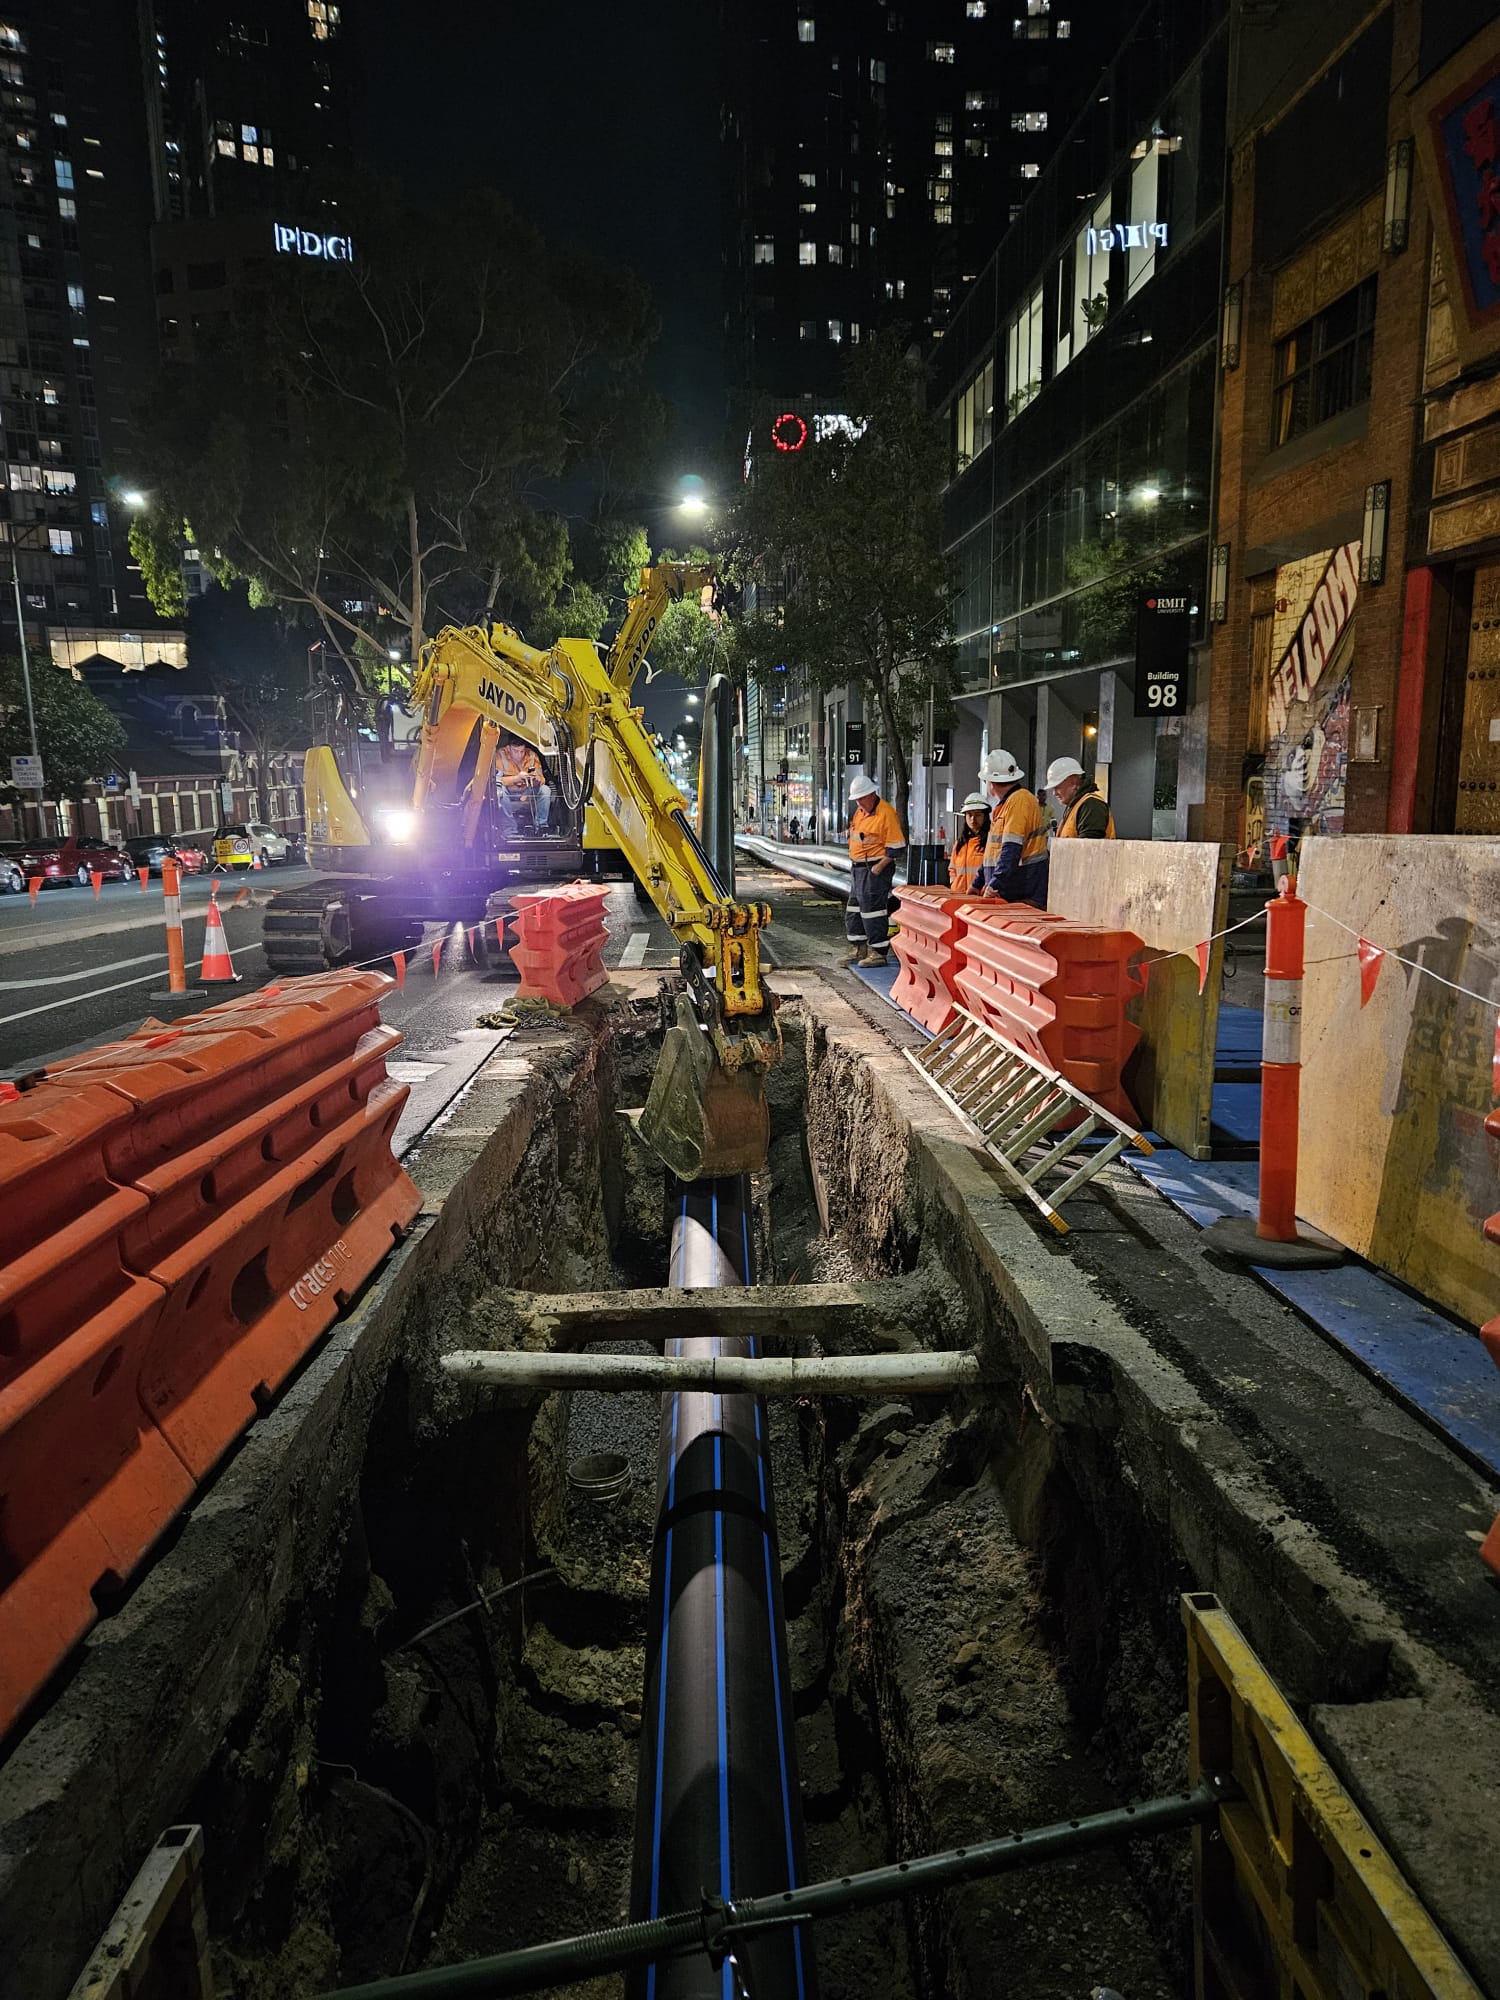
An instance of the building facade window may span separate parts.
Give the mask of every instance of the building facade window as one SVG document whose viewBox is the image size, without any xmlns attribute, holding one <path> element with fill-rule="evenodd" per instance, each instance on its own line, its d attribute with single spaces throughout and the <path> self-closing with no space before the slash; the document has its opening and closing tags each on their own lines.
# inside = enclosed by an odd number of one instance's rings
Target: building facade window
<svg viewBox="0 0 1500 2000">
<path fill-rule="evenodd" d="M 774 238 L 761 238 L 754 241 L 753 262 L 757 265 L 767 265 L 774 264 L 775 258 Z"/>
<path fill-rule="evenodd" d="M 1272 446 L 1282 445 L 1338 414 L 1368 399 L 1370 393 L 1377 283 L 1373 275 L 1293 331 L 1276 347 L 1272 431 Z"/>
<path fill-rule="evenodd" d="M 955 471 L 962 471 L 992 443 L 994 424 L 994 360 L 991 356 L 962 389 L 955 405 Z"/>
<path fill-rule="evenodd" d="M 59 158 L 54 160 L 54 173 L 56 186 L 60 189 L 73 190 L 75 186 L 73 166 L 70 161 Z"/>
<path fill-rule="evenodd" d="M 956 48 L 954 44 L 945 42 L 931 42 L 926 46 L 929 59 L 937 63 L 954 64 L 956 57 Z"/>
<path fill-rule="evenodd" d="M 1013 112 L 1010 117 L 1010 127 L 1012 131 L 1025 133 L 1046 131 L 1048 127 L 1048 114 L 1045 110 Z"/>
<path fill-rule="evenodd" d="M 1039 393 L 1043 371 L 1042 340 L 1042 288 L 1038 287 L 1032 294 L 1019 316 L 1009 326 L 1006 339 L 1006 409 L 1008 417 L 1015 417 Z"/>
<path fill-rule="evenodd" d="M 799 324 L 799 339 L 803 341 L 814 341 L 817 336 L 817 322 L 810 320 L 801 320 Z"/>
<path fill-rule="evenodd" d="M 813 43 L 816 38 L 816 22 L 814 17 L 799 17 L 797 23 L 797 32 L 799 43 Z"/>
<path fill-rule="evenodd" d="M 69 529 L 51 528 L 49 532 L 49 547 L 52 554 L 65 556 L 74 554 L 75 548 L 74 533 Z"/>
<path fill-rule="evenodd" d="M 798 260 L 800 266 L 814 266 L 817 261 L 816 243 L 808 241 L 799 242 Z"/>
</svg>

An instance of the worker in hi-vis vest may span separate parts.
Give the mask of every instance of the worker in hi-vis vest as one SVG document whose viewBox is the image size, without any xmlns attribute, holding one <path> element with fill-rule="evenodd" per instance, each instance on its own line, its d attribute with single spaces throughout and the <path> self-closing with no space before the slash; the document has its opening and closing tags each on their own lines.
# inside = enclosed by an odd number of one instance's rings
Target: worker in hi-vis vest
<svg viewBox="0 0 1500 2000">
<path fill-rule="evenodd" d="M 1110 807 L 1093 782 L 1085 776 L 1081 764 L 1075 759 L 1064 757 L 1055 760 L 1048 766 L 1044 789 L 1053 793 L 1062 809 L 1062 816 L 1054 838 L 1115 839 L 1116 831 Z"/>
<path fill-rule="evenodd" d="M 905 848 L 906 838 L 895 809 L 881 797 L 875 783 L 861 773 L 852 780 L 848 795 L 852 810 L 849 825 L 849 852 L 853 863 L 850 894 L 846 908 L 846 935 L 850 948 L 843 963 L 865 967 L 886 965 L 895 856 Z"/>
<path fill-rule="evenodd" d="M 981 793 L 973 792 L 963 800 L 961 819 L 949 858 L 949 886 L 954 893 L 962 895 L 978 894 L 990 819 L 989 805 Z"/>
<path fill-rule="evenodd" d="M 1046 840 L 1041 802 L 1023 783 L 1023 773 L 1010 752 L 998 748 L 989 753 L 980 770 L 981 783 L 991 803 L 991 815 L 980 882 L 983 895 L 1013 902 L 1026 902 L 1045 909 L 1047 876 Z"/>
</svg>

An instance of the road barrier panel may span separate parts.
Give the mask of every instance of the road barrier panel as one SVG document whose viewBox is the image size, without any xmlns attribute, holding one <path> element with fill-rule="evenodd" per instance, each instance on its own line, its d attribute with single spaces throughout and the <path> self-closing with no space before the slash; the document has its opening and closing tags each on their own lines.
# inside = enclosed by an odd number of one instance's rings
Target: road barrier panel
<svg viewBox="0 0 1500 2000">
<path fill-rule="evenodd" d="M 307 1354 L 420 1211 L 420 1195 L 390 1150 L 408 1088 L 386 1076 L 386 1060 L 403 1038 L 379 1020 L 379 998 L 393 983 L 381 974 L 344 972 L 237 999 L 174 1028 L 151 1023 L 136 1035 L 52 1067 L 32 1088 L 0 1104 L 0 1733 L 6 1730 L 97 1616 L 96 1595 L 128 1579 L 230 1445 Z"/>
<path fill-rule="evenodd" d="M 1500 1575 L 1500 1515 L 1497 1516 L 1481 1546 L 1481 1557 L 1492 1570 Z M 1500 1314 L 1480 1327 L 1480 1338 L 1494 1364 L 1500 1368 Z M 1483 1225 L 1483 1234 L 1488 1241 L 1500 1245 L 1500 1211 L 1489 1217 Z M 1491 1139 L 1500 1143 L 1500 1108 L 1485 1117 L 1485 1130 Z"/>
<path fill-rule="evenodd" d="M 1135 1127 L 1141 1121 L 1123 1085 L 1122 1071 L 1139 1040 L 1139 1030 L 1126 1016 L 1126 1005 L 1144 991 L 1145 982 L 1131 963 L 1144 948 L 1135 933 L 1082 925 L 1027 905 L 965 899 L 958 907 L 957 961 L 952 977 L 963 1006 L 1037 1063 L 1054 1070 L 1099 1105 Z"/>
<path fill-rule="evenodd" d="M 541 998 L 568 1009 L 609 981 L 602 957 L 609 933 L 603 919 L 606 889 L 580 882 L 561 888 L 513 895 L 516 933 L 509 952 L 520 975 L 519 998 Z"/>
<path fill-rule="evenodd" d="M 957 962 L 958 913 L 965 900 L 939 888 L 902 888 L 897 901 L 897 924 L 892 940 L 900 968 L 890 996 L 895 1004 L 932 1033 L 940 1033 L 951 1021 L 960 1002 L 952 981 Z"/>
</svg>

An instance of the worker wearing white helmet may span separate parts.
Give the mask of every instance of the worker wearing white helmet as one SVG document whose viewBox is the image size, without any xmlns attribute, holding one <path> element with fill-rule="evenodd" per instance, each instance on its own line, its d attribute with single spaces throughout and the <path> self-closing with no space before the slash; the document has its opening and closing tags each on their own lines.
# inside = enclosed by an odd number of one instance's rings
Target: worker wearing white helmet
<svg viewBox="0 0 1500 2000">
<path fill-rule="evenodd" d="M 853 863 L 850 894 L 846 908 L 846 934 L 850 948 L 844 963 L 869 967 L 886 965 L 895 857 L 907 844 L 896 810 L 880 796 L 877 785 L 861 773 L 850 784 L 849 852 Z"/>
<path fill-rule="evenodd" d="M 1063 816 L 1056 832 L 1055 838 L 1115 839 L 1116 831 L 1110 807 L 1076 759 L 1064 757 L 1053 760 L 1046 773 L 1044 789 L 1053 793 L 1062 809 Z"/>
<path fill-rule="evenodd" d="M 993 803 L 980 880 L 981 892 L 987 896 L 1045 907 L 1047 868 L 1044 816 L 1038 798 L 1024 786 L 1022 770 L 1008 750 L 991 750 L 980 769 L 981 785 Z"/>
<path fill-rule="evenodd" d="M 949 886 L 957 895 L 980 894 L 984 852 L 990 821 L 990 805 L 981 792 L 973 792 L 964 799 L 961 810 L 962 817 L 949 858 Z"/>
</svg>

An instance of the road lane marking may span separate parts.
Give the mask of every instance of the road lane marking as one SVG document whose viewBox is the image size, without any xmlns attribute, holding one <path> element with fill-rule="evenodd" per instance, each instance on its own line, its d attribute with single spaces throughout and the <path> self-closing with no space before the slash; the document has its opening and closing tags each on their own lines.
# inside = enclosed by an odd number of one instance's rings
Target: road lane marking
<svg viewBox="0 0 1500 2000">
<path fill-rule="evenodd" d="M 619 961 L 620 968 L 636 968 L 644 965 L 650 937 L 649 931 L 642 929 L 633 930 L 626 942 Z"/>
<path fill-rule="evenodd" d="M 147 964 L 158 965 L 163 962 L 163 953 L 153 953 L 69 973 L 16 981 L 0 981 L 0 992 L 15 991 L 28 991 L 38 988 L 70 984 L 80 980 Z"/>
<path fill-rule="evenodd" d="M 144 984 L 160 978 L 167 962 L 163 955 L 154 971 L 87 992 L 68 996 L 4 1017 L 0 1017 L 0 1027 L 8 1026 L 46 1012 Z M 228 953 L 232 959 L 243 953 L 261 949 L 260 939 L 252 944 L 235 948 Z"/>
</svg>

